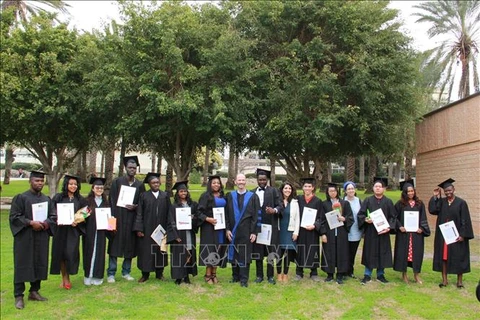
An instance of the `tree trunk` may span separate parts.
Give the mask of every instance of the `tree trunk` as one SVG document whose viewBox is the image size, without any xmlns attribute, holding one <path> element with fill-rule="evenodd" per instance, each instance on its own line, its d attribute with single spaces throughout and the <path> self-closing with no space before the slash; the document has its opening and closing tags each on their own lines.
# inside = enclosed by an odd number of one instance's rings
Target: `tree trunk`
<svg viewBox="0 0 480 320">
<path fill-rule="evenodd" d="M 401 179 L 401 169 L 402 167 L 401 158 L 400 161 L 397 161 L 395 166 L 394 175 L 396 183 L 396 185 L 398 185 Z"/>
<path fill-rule="evenodd" d="M 113 143 L 112 145 L 108 147 L 108 149 L 104 151 L 105 166 L 104 170 L 106 181 L 105 187 L 105 191 L 106 195 L 108 195 L 110 190 L 110 187 L 112 183 L 113 179 L 114 164 L 115 158 L 115 146 Z"/>
<path fill-rule="evenodd" d="M 355 181 L 355 159 L 353 156 L 349 155 L 348 154 L 346 161 L 345 176 L 345 180 L 348 181 Z"/>
<path fill-rule="evenodd" d="M 120 152 L 120 156 L 118 170 L 118 175 L 119 177 L 124 175 L 124 167 L 123 158 L 125 157 L 126 151 L 126 143 L 122 137 L 122 139 Z M 137 172 L 139 173 L 141 169 L 140 167 L 140 170 Z M 138 163 L 137 165 L 139 165 Z"/>
<path fill-rule="evenodd" d="M 205 160 L 203 171 L 203 176 L 202 187 L 208 186 L 207 185 L 207 181 L 209 164 L 210 160 L 210 149 L 207 147 L 206 146 L 205 157 L 204 162 Z"/>
<path fill-rule="evenodd" d="M 388 178 L 390 182 L 391 180 L 392 186 L 395 185 L 394 180 L 395 180 L 394 177 L 394 164 L 393 162 L 389 162 L 388 165 Z"/>
<path fill-rule="evenodd" d="M 365 158 L 364 156 L 360 156 L 359 159 L 359 184 L 356 186 L 363 189 L 365 188 Z"/>
<path fill-rule="evenodd" d="M 156 154 L 157 153 L 153 152 L 151 154 L 151 172 L 157 172 L 155 171 L 156 161 Z"/>
<path fill-rule="evenodd" d="M 156 172 L 160 174 L 161 174 L 162 168 L 162 157 L 160 153 L 157 153 L 157 157 Z"/>
<path fill-rule="evenodd" d="M 270 183 L 272 187 L 276 187 L 276 176 L 275 172 L 276 166 L 276 157 L 274 156 L 270 156 L 270 170 L 271 172 Z"/>
<path fill-rule="evenodd" d="M 405 163 L 405 180 L 408 180 L 413 178 L 413 159 L 415 156 L 415 129 L 411 129 L 407 131 L 407 144 L 406 149 L 404 153 Z"/>
<path fill-rule="evenodd" d="M 94 147 L 88 154 L 88 176 L 98 175 L 97 174 L 97 170 L 96 166 L 97 162 L 97 155 L 98 153 L 96 149 Z"/>
<path fill-rule="evenodd" d="M 228 176 L 226 184 L 226 189 L 233 189 L 234 187 L 235 173 L 235 154 L 234 149 L 230 145 L 228 164 Z"/>
<path fill-rule="evenodd" d="M 105 151 L 102 151 L 101 153 L 101 157 L 100 172 L 102 177 L 105 177 Z"/>
<path fill-rule="evenodd" d="M 13 165 L 14 159 L 14 147 L 9 143 L 6 144 L 5 155 L 5 168 L 4 179 L 3 184 L 7 185 L 10 183 L 11 171 Z"/>
<path fill-rule="evenodd" d="M 173 184 L 173 166 L 168 163 L 167 165 L 166 174 L 165 190 L 170 197 L 173 196 L 172 190 Z"/>
<path fill-rule="evenodd" d="M 79 177 L 80 177 L 81 182 L 87 182 L 87 151 L 85 150 L 81 152 L 81 169 Z"/>
<path fill-rule="evenodd" d="M 367 194 L 371 194 L 373 190 L 372 187 L 373 187 L 374 177 L 376 176 L 377 168 L 377 158 L 375 155 L 371 154 L 369 157 L 368 177 L 368 181 L 366 185 L 366 188 L 365 193 Z"/>
</svg>

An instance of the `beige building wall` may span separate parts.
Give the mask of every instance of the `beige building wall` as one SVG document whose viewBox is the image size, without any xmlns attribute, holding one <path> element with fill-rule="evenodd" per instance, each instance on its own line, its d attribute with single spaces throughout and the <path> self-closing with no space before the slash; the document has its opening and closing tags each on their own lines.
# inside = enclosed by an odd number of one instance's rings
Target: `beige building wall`
<svg viewBox="0 0 480 320">
<path fill-rule="evenodd" d="M 480 237 L 480 92 L 469 97 L 450 104 L 425 115 L 423 121 L 416 126 L 416 148 L 417 154 L 416 161 L 416 184 L 418 196 L 427 204 L 436 185 L 450 177 L 456 180 L 454 184 L 457 196 L 467 201 L 469 208 L 475 235 Z M 435 225 L 436 217 L 428 215 L 431 228 Z"/>
</svg>

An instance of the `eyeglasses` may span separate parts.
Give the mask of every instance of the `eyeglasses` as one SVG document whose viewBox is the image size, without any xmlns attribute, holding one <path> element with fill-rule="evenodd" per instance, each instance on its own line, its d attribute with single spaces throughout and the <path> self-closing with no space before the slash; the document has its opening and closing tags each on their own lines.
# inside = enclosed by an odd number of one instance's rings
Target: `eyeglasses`
<svg viewBox="0 0 480 320">
<path fill-rule="evenodd" d="M 102 186 L 95 186 L 94 189 L 97 190 L 102 190 L 105 188 Z"/>
</svg>

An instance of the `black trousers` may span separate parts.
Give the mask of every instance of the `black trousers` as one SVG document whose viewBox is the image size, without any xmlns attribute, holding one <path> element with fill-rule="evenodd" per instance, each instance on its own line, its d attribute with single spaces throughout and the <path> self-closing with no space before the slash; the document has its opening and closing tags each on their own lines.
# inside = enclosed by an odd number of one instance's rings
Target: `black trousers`
<svg viewBox="0 0 480 320">
<path fill-rule="evenodd" d="M 263 263 L 263 260 L 256 260 L 256 277 L 264 279 Z M 267 261 L 267 277 L 269 278 L 273 278 L 274 274 L 274 267 L 272 263 L 268 263 Z"/>
<path fill-rule="evenodd" d="M 232 265 L 232 274 L 233 280 L 238 281 L 240 281 L 242 283 L 247 283 L 249 278 L 250 263 L 243 266 L 238 265 L 240 264 L 234 264 L 236 265 Z"/>
<path fill-rule="evenodd" d="M 24 297 L 25 285 L 24 281 L 19 283 L 14 283 L 14 296 L 16 297 L 20 296 Z M 41 280 L 38 280 L 34 282 L 30 282 L 30 288 L 29 292 L 36 291 L 34 292 L 38 292 L 40 290 L 41 284 Z"/>
<path fill-rule="evenodd" d="M 354 273 L 354 267 L 356 254 L 360 243 L 360 241 L 349 241 L 349 264 L 348 268 L 347 275 L 350 275 Z"/>
<path fill-rule="evenodd" d="M 161 278 L 163 275 L 164 267 L 158 267 L 160 268 L 155 268 L 156 278 Z M 150 272 L 143 272 L 142 270 L 142 277 L 147 280 L 148 280 L 150 276 Z"/>
</svg>

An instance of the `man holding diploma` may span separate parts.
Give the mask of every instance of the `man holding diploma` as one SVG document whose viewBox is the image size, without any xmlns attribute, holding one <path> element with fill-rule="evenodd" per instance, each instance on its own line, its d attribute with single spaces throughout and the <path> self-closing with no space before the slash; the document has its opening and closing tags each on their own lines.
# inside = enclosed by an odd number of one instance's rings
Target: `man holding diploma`
<svg viewBox="0 0 480 320">
<path fill-rule="evenodd" d="M 384 275 L 384 269 L 393 267 L 392 258 L 391 245 L 389 233 L 391 229 L 395 228 L 396 222 L 396 212 L 392 201 L 383 195 L 388 184 L 388 179 L 375 177 L 373 188 L 374 195 L 365 199 L 358 214 L 358 218 L 359 228 L 364 230 L 364 240 L 362 254 L 362 263 L 365 267 L 364 277 L 361 281 L 361 284 L 365 284 L 371 281 L 373 268 L 377 268 L 377 280 L 383 283 L 389 283 Z M 373 224 L 373 220 L 370 217 L 370 213 L 381 208 L 389 225 L 390 226 L 379 233 Z"/>
<path fill-rule="evenodd" d="M 110 191 L 110 205 L 113 217 L 117 218 L 117 229 L 114 237 L 109 240 L 108 248 L 109 260 L 109 265 L 107 271 L 107 282 L 111 283 L 115 282 L 115 275 L 117 268 L 117 257 L 123 257 L 124 259 L 122 266 L 122 277 L 130 282 L 135 279 L 130 275 L 131 269 L 131 264 L 132 260 L 136 255 L 135 249 L 136 241 L 135 233 L 133 230 L 133 225 L 135 220 L 139 197 L 145 190 L 144 184 L 135 178 L 138 165 L 138 156 L 126 156 L 123 160 L 127 175 L 113 180 Z M 123 206 L 119 206 L 119 197 L 120 195 L 124 196 L 127 192 L 122 192 L 122 187 L 135 188 L 135 191 L 132 203 L 128 203 Z M 122 198 L 120 204 L 123 204 Z"/>
<path fill-rule="evenodd" d="M 299 280 L 303 279 L 304 273 L 304 268 L 311 268 L 310 277 L 313 281 L 320 281 L 317 270 L 320 264 L 320 242 L 319 242 L 321 223 L 320 219 L 323 212 L 322 202 L 319 198 L 315 196 L 315 178 L 302 178 L 302 189 L 304 194 L 298 197 L 298 201 L 301 225 L 297 241 L 297 262 L 296 275 L 295 279 Z M 306 214 L 313 216 L 311 220 L 306 223 Z"/>
<path fill-rule="evenodd" d="M 435 188 L 433 197 L 429 200 L 429 212 L 433 215 L 437 215 L 436 230 L 434 244 L 433 271 L 442 272 L 442 281 L 439 285 L 440 288 L 447 286 L 448 282 L 447 274 L 457 274 L 457 288 L 463 288 L 463 273 L 470 273 L 470 261 L 469 240 L 474 238 L 470 215 L 467 203 L 462 199 L 455 196 L 455 189 L 453 185 L 454 180 L 450 178 L 438 185 L 439 188 Z M 449 221 L 454 222 L 458 232 L 457 242 L 446 245 L 441 231 L 439 226 Z M 442 198 L 440 188 L 444 190 L 446 197 Z"/>
<path fill-rule="evenodd" d="M 47 299 L 39 294 L 41 280 L 46 280 L 48 274 L 49 236 L 53 235 L 56 224 L 56 219 L 50 198 L 40 192 L 44 185 L 44 173 L 35 171 L 32 171 L 29 179 L 30 189 L 23 193 L 18 195 L 13 198 L 9 217 L 10 227 L 13 236 L 14 249 L 14 285 L 15 307 L 18 309 L 24 309 L 24 300 L 25 282 L 30 282 L 30 289 L 28 300 L 37 301 L 45 301 Z"/>
</svg>

